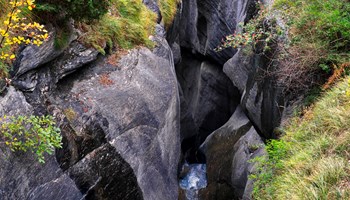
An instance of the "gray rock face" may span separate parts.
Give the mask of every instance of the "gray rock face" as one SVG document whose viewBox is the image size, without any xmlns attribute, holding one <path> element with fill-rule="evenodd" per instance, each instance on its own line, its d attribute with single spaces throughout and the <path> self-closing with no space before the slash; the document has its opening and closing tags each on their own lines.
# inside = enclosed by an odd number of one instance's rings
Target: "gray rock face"
<svg viewBox="0 0 350 200">
<path fill-rule="evenodd" d="M 159 42 L 153 53 L 149 50 L 144 48 L 132 51 L 115 66 L 108 63 L 106 58 L 99 59 L 88 66 L 86 64 L 94 60 L 96 56 L 94 52 L 83 48 L 78 44 L 73 42 L 69 48 L 58 58 L 50 62 L 46 66 L 55 66 L 51 68 L 44 67 L 30 72 L 39 78 L 32 93 L 26 93 L 27 97 L 36 110 L 47 110 L 56 115 L 62 130 L 64 148 L 58 151 L 56 155 L 61 168 L 67 171 L 87 199 L 177 199 L 178 186 L 177 181 L 177 170 L 180 154 L 179 113 L 179 97 L 171 50 L 164 39 L 155 36 L 154 40 Z M 68 76 L 66 74 L 83 67 L 79 73 L 74 73 Z M 47 101 L 47 106 L 41 103 Z"/>
<path fill-rule="evenodd" d="M 39 163 L 31 152 L 12 152 L 2 143 L 0 143 L 0 154 L 2 155 L 0 158 L 0 198 L 5 200 L 20 199 L 29 199 L 33 200 L 50 199 L 56 199 L 73 200 L 82 198 L 82 194 L 67 174 L 63 173 L 55 159 L 54 156 L 47 156 L 46 163 L 42 164 Z M 29 115 L 33 113 L 33 107 L 27 103 L 23 94 L 12 87 L 10 87 L 6 95 L 0 98 L 0 116 L 9 115 L 7 116 Z"/>
<path fill-rule="evenodd" d="M 0 98 L 0 116 L 2 117 L 5 115 L 11 116 L 15 116 L 20 114 L 23 115 L 27 115 L 32 113 L 32 105 L 28 104 L 24 96 L 21 92 L 16 91 L 14 87 L 9 87 L 7 92 L 5 96 L 1 97 Z"/>
<path fill-rule="evenodd" d="M 248 179 L 249 175 L 256 171 L 256 164 L 248 161 L 258 156 L 261 156 L 267 153 L 264 151 L 264 144 L 261 138 L 253 127 L 244 135 L 244 136 L 240 138 L 234 146 L 234 154 L 232 162 L 232 167 L 231 184 L 234 189 L 235 197 L 240 198 L 247 200 L 252 199 L 253 186 L 254 180 Z"/>
<path fill-rule="evenodd" d="M 138 186 L 136 178 L 129 164 L 125 162 L 112 146 L 109 144 L 105 144 L 92 152 L 68 169 L 68 173 L 76 183 L 80 186 L 80 190 L 85 194 L 83 198 L 90 199 L 125 199 L 136 200 L 143 199 L 141 190 Z"/>
<path fill-rule="evenodd" d="M 17 72 L 15 76 L 14 85 L 23 91 L 33 91 L 39 83 L 43 89 L 43 85 L 52 86 L 60 80 L 66 76 L 72 73 L 83 66 L 93 61 L 97 58 L 98 51 L 92 48 L 86 48 L 81 44 L 76 41 L 72 42 L 66 49 L 60 50 L 53 50 L 56 49 L 52 46 L 48 46 L 51 42 L 52 44 L 51 40 L 39 47 L 30 46 L 26 47 L 20 55 L 24 57 L 19 61 L 19 67 Z M 47 58 L 46 52 L 51 52 L 49 51 L 53 51 L 52 55 Z M 46 54 L 43 55 L 37 53 L 42 52 L 43 50 Z M 42 66 L 46 67 L 41 69 L 35 69 Z M 38 70 L 42 72 L 41 73 L 37 73 Z M 53 60 L 55 60 L 54 62 L 48 62 Z M 28 62 L 36 62 L 32 64 Z M 26 63 L 27 65 L 22 64 Z"/>
<path fill-rule="evenodd" d="M 102 114 L 109 123 L 108 137 L 110 142 L 131 166 L 135 173 L 145 199 L 177 199 L 177 165 L 179 157 L 180 140 L 179 135 L 179 100 L 175 73 L 170 61 L 156 56 L 146 49 L 132 52 L 129 57 L 122 59 L 120 66 L 121 70 L 110 74 L 110 78 L 116 84 L 111 87 L 103 88 L 97 87 L 95 91 L 89 92 L 87 96 L 95 100 Z M 72 89 L 73 93 L 76 88 L 81 90 L 80 85 Z"/>
<path fill-rule="evenodd" d="M 56 31 L 54 30 L 50 33 L 49 37 L 49 41 L 45 42 L 39 47 L 35 45 L 32 45 L 28 46 L 18 55 L 16 60 L 17 66 L 15 66 L 16 70 L 15 71 L 15 76 L 18 77 L 29 71 L 34 69 L 42 65 L 51 61 L 60 55 L 64 50 L 62 47 L 62 49 L 58 48 L 55 47 L 55 43 Z M 69 40 L 70 41 L 74 41 L 72 40 L 76 39 L 76 35 L 72 34 L 71 33 Z"/>
<path fill-rule="evenodd" d="M 202 191 L 205 195 L 207 199 L 212 199 L 218 195 L 220 196 L 220 199 L 232 199 L 235 195 L 234 190 L 231 184 L 232 169 L 232 162 L 234 154 L 234 149 L 233 147 L 236 143 L 252 126 L 249 120 L 245 115 L 240 107 L 238 107 L 228 122 L 208 136 L 204 143 L 201 145 L 200 149 L 206 157 L 207 163 L 207 167 L 208 187 Z"/>
<path fill-rule="evenodd" d="M 214 49 L 220 44 L 222 39 L 226 36 L 233 33 L 236 29 L 238 23 L 247 21 L 252 16 L 255 11 L 255 0 L 243 0 L 245 1 L 237 0 L 232 1 L 222 0 L 215 1 L 207 0 L 191 0 L 183 2 L 183 6 L 182 13 L 178 27 L 173 27 L 179 30 L 179 36 L 180 46 L 209 57 L 215 60 L 217 63 L 222 64 L 234 55 L 235 51 L 231 48 L 221 52 L 215 52 Z"/>
<path fill-rule="evenodd" d="M 212 133 L 201 146 L 200 149 L 205 155 L 207 160 L 208 187 L 200 191 L 201 199 L 241 199 L 244 194 L 248 197 L 251 193 L 251 188 L 252 184 L 250 180 L 246 193 L 245 191 L 248 180 L 248 175 L 253 169 L 253 163 L 249 163 L 248 160 L 256 156 L 264 144 L 259 136 L 256 132 L 249 120 L 243 112 L 239 105 L 235 112 L 227 123 Z"/>
<path fill-rule="evenodd" d="M 211 132 L 218 128 L 228 120 L 235 109 L 239 100 L 239 94 L 237 89 L 233 87 L 231 82 L 221 70 L 219 66 L 210 62 L 197 59 L 190 54 L 184 53 L 181 63 L 177 67 L 177 74 L 179 82 L 181 86 L 182 97 L 181 110 L 182 114 L 181 121 L 181 136 L 184 140 L 196 135 L 197 149 L 199 146 Z"/>
<path fill-rule="evenodd" d="M 28 46 L 21 54 L 21 59 L 17 68 L 13 82 L 14 86 L 24 91 L 32 113 L 39 115 L 50 113 L 54 115 L 62 131 L 63 141 L 63 148 L 56 151 L 56 158 L 52 157 L 44 169 L 34 165 L 41 172 L 46 173 L 55 172 L 37 186 L 34 184 L 18 186 L 22 193 L 18 194 L 31 199 L 48 198 L 55 194 L 67 192 L 61 199 L 151 199 L 177 199 L 178 195 L 177 168 L 180 157 L 180 102 L 173 57 L 171 49 L 165 39 L 165 31 L 159 24 L 157 28 L 157 35 L 152 38 L 157 44 L 153 51 L 143 48 L 132 50 L 120 60 L 119 64 L 110 64 L 108 58 L 99 56 L 96 50 L 87 48 L 73 40 L 66 49 L 59 51 L 54 50 L 51 41 L 37 49 Z M 11 100 L 15 97 L 3 97 L 8 101 L 13 101 L 13 105 L 17 105 L 18 100 Z M 33 179 L 40 176 L 27 171 L 29 177 Z M 13 108 L 3 108 L 3 113 L 11 113 Z M 8 189 L 0 187 L 0 191 L 8 192 Z M 9 173 L 10 167 L 3 165 L 8 170 L 3 173 Z M 53 189 L 57 189 L 56 193 L 49 192 Z M 26 169 L 27 165 L 18 164 Z"/>
<path fill-rule="evenodd" d="M 279 90 L 275 87 L 274 77 L 269 76 L 266 72 L 273 69 L 269 68 L 271 63 L 269 59 L 263 55 L 251 53 L 251 54 L 244 53 L 240 51 L 225 64 L 223 70 L 233 83 L 240 91 L 242 93 L 241 104 L 250 119 L 257 128 L 260 134 L 267 138 L 274 138 L 273 129 L 279 125 L 283 109 L 283 99 Z"/>
</svg>

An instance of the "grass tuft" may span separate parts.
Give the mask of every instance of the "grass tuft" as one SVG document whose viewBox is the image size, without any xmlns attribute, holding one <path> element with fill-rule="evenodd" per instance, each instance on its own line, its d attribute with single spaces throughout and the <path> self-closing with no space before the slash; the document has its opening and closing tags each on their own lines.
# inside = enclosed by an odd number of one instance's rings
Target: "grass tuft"
<svg viewBox="0 0 350 200">
<path fill-rule="evenodd" d="M 109 13 L 104 16 L 98 21 L 91 24 L 84 23 L 82 22 L 78 25 L 83 32 L 83 34 L 79 40 L 84 43 L 94 47 L 103 54 L 105 54 L 105 47 L 109 45 L 109 48 L 115 47 L 123 49 L 130 49 L 137 45 L 145 45 L 150 48 L 153 44 L 149 39 L 150 35 L 154 34 L 154 29 L 156 21 L 156 14 L 151 11 L 143 4 L 141 0 L 113 0 Z"/>
<path fill-rule="evenodd" d="M 254 190 L 254 199 L 317 199 L 321 200 L 334 199 L 350 199 L 350 168 L 349 164 L 350 156 L 350 94 L 349 89 L 350 85 L 350 77 L 348 77 L 331 90 L 325 93 L 323 97 L 301 118 L 293 118 L 286 129 L 286 134 L 277 142 L 286 144 L 288 145 L 271 145 L 274 143 L 269 143 L 267 147 L 270 159 L 259 160 L 261 174 L 254 175 L 256 182 Z M 271 171 L 272 161 L 279 166 L 273 166 Z M 270 167 L 268 171 L 264 166 Z M 278 157 L 274 157 L 277 153 Z M 265 175 L 269 172 L 269 176 Z"/>
<path fill-rule="evenodd" d="M 166 28 L 170 27 L 173 21 L 177 11 L 177 5 L 182 1 L 180 0 L 160 0 L 159 3 L 160 10 L 162 15 L 163 21 Z"/>
</svg>

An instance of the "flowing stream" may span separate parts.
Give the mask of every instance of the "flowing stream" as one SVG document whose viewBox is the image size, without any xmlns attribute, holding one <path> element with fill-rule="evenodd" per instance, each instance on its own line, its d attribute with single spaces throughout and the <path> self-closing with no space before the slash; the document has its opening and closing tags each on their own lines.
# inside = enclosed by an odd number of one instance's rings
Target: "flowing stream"
<svg viewBox="0 0 350 200">
<path fill-rule="evenodd" d="M 182 189 L 185 190 L 186 199 L 189 200 L 198 200 L 198 191 L 203 188 L 207 186 L 206 165 L 207 164 L 189 164 L 185 163 L 182 170 L 187 172 L 184 177 L 184 178 L 180 179 L 180 180 L 179 184 Z"/>
</svg>

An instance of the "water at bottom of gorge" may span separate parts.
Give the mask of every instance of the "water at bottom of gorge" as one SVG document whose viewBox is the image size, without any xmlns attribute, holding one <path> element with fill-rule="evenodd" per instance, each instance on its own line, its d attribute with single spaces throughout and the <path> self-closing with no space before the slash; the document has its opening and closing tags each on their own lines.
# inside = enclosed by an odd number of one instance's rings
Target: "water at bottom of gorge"
<svg viewBox="0 0 350 200">
<path fill-rule="evenodd" d="M 180 186 L 184 191 L 185 189 L 186 199 L 189 200 L 198 200 L 198 191 L 203 188 L 207 186 L 206 165 L 207 164 L 189 164 L 185 163 L 183 166 L 183 171 L 187 172 L 184 177 L 180 180 Z"/>
</svg>

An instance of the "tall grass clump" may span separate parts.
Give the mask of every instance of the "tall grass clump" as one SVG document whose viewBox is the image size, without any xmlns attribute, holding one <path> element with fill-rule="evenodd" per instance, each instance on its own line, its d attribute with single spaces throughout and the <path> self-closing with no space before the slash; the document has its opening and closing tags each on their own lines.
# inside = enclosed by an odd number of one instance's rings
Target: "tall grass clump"
<svg viewBox="0 0 350 200">
<path fill-rule="evenodd" d="M 177 11 L 177 6 L 180 2 L 182 0 L 159 0 L 159 5 L 161 13 L 165 27 L 170 27 L 173 21 Z"/>
<path fill-rule="evenodd" d="M 156 14 L 149 10 L 142 2 L 142 0 L 112 0 L 111 3 L 110 11 L 99 20 L 91 23 L 81 23 L 77 26 L 83 31 L 80 40 L 84 43 L 92 46 L 104 53 L 105 46 L 107 45 L 111 48 L 116 47 L 124 49 L 129 49 L 137 45 L 141 45 L 152 46 L 152 42 L 149 40 L 149 36 L 153 34 L 156 21 Z"/>
<path fill-rule="evenodd" d="M 289 125 L 285 127 L 286 133 L 278 142 L 277 144 L 282 143 L 288 145 L 276 145 L 276 142 L 267 144 L 269 157 L 267 158 L 258 160 L 260 172 L 252 176 L 256 181 L 254 192 L 254 199 L 315 199 L 319 200 L 336 199 L 350 199 L 350 168 L 349 164 L 350 156 L 350 93 L 349 87 L 350 81 L 349 77 L 341 82 L 334 88 L 326 93 L 311 109 L 307 110 L 302 118 L 298 118 L 292 119 Z"/>
</svg>

